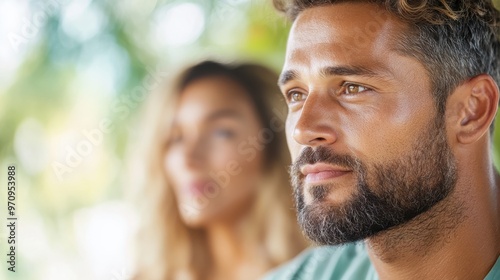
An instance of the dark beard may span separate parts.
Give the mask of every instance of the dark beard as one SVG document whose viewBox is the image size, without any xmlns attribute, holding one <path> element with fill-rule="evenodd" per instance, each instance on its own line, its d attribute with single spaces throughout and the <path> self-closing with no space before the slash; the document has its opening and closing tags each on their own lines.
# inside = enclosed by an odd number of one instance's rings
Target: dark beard
<svg viewBox="0 0 500 280">
<path fill-rule="evenodd" d="M 325 147 L 320 146 L 314 149 L 310 147 L 305 148 L 291 168 L 291 175 L 299 223 L 306 236 L 316 243 L 327 245 L 336 245 L 363 240 L 389 228 L 404 224 L 420 214 L 427 211 L 450 194 L 455 187 L 457 178 L 456 163 L 446 139 L 446 135 L 443 121 L 438 120 L 417 139 L 409 153 L 396 160 L 387 163 L 367 165 L 352 156 L 335 154 Z M 350 169 L 357 179 L 356 188 L 351 199 L 340 205 L 334 205 L 326 200 L 329 190 L 333 186 L 323 185 L 314 186 L 309 190 L 314 200 L 310 205 L 304 205 L 303 182 L 304 177 L 299 169 L 305 164 L 313 164 L 318 162 L 330 163 Z"/>
</svg>

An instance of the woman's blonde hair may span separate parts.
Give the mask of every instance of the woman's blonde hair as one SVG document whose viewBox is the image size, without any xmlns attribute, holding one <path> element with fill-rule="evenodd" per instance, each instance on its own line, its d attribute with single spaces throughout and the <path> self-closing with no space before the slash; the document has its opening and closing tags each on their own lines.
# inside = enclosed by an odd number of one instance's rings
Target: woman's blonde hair
<svg viewBox="0 0 500 280">
<path fill-rule="evenodd" d="M 259 187 L 256 200 L 251 210 L 251 227 L 245 230 L 247 241 L 262 246 L 263 258 L 270 268 L 290 259 L 306 247 L 306 242 L 299 230 L 296 222 L 287 170 L 290 161 L 284 134 L 284 117 L 286 109 L 276 84 L 278 77 L 274 72 L 265 67 L 254 64 L 242 64 L 234 65 L 205 61 L 190 67 L 184 71 L 167 87 L 163 86 L 161 91 L 152 95 L 146 108 L 146 121 L 141 125 L 147 132 L 142 142 L 146 146 L 143 180 L 141 185 L 139 197 L 142 225 L 138 235 L 137 254 L 138 258 L 136 279 L 202 279 L 209 271 L 211 263 L 204 229 L 189 228 L 182 220 L 172 186 L 164 173 L 163 162 L 171 126 L 180 94 L 187 85 L 201 78 L 224 76 L 238 83 L 245 89 L 259 116 L 264 130 L 274 133 L 272 139 L 264 148 L 266 173 L 264 182 Z"/>
</svg>

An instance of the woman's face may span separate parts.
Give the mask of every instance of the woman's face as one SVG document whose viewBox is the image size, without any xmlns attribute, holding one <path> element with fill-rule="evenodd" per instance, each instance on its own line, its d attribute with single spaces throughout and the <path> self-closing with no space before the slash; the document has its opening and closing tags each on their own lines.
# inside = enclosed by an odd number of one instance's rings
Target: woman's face
<svg viewBox="0 0 500 280">
<path fill-rule="evenodd" d="M 251 206 L 263 168 L 263 151 L 264 146 L 259 137 L 261 126 L 254 107 L 245 91 L 240 85 L 228 78 L 219 76 L 196 79 L 181 92 L 180 99 L 175 116 L 173 129 L 165 156 L 165 168 L 168 180 L 173 186 L 182 218 L 189 225 L 195 227 L 206 226 L 211 223 L 230 221 L 240 216 Z"/>
</svg>

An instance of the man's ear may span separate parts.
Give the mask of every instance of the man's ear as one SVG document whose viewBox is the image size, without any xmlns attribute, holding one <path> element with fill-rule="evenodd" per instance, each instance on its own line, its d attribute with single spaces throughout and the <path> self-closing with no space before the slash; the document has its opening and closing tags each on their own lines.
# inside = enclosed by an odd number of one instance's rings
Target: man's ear
<svg viewBox="0 0 500 280">
<path fill-rule="evenodd" d="M 454 122 L 452 126 L 458 142 L 463 144 L 467 144 L 475 142 L 488 132 L 491 125 L 495 117 L 497 111 L 499 99 L 499 90 L 497 84 L 490 75 L 482 74 L 471 79 L 457 88 L 449 99 L 452 113 Z"/>
</svg>

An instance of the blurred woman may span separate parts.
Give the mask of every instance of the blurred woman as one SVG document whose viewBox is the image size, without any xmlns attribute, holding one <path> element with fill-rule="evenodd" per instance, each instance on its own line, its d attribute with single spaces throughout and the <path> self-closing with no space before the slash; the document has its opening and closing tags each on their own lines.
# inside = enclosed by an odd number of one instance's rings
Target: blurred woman
<svg viewBox="0 0 500 280">
<path fill-rule="evenodd" d="M 277 75 L 265 67 L 252 64 L 230 65 L 207 61 L 193 66 L 184 71 L 173 84 L 170 90 L 153 98 L 152 107 L 148 108 L 151 135 L 145 140 L 149 148 L 145 177 L 147 181 L 140 195 L 144 204 L 142 208 L 148 213 L 142 217 L 144 224 L 140 233 L 138 253 L 139 258 L 137 279 L 257 279 L 267 271 L 281 263 L 290 259 L 307 246 L 296 224 L 287 171 L 289 160 L 284 134 L 283 115 L 287 113 L 276 85 Z"/>
</svg>

